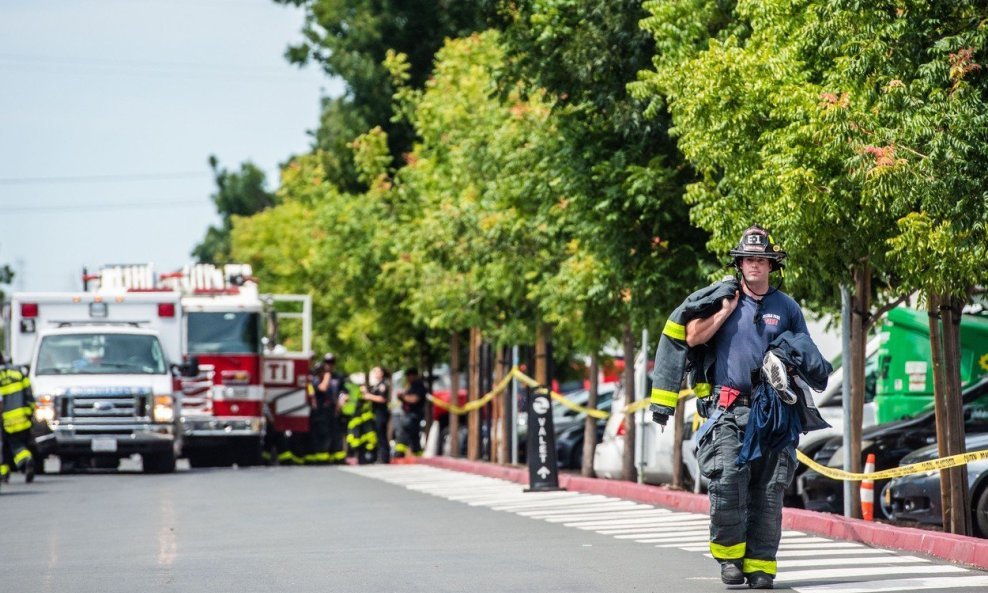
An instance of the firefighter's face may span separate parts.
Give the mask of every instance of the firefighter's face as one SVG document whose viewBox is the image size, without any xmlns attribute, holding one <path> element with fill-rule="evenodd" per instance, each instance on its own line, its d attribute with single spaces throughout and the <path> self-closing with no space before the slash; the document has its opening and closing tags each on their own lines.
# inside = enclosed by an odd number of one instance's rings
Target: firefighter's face
<svg viewBox="0 0 988 593">
<path fill-rule="evenodd" d="M 747 282 L 752 283 L 758 283 L 767 282 L 769 274 L 771 270 L 771 263 L 768 258 L 760 257 L 746 257 L 741 259 L 741 272 Z"/>
</svg>

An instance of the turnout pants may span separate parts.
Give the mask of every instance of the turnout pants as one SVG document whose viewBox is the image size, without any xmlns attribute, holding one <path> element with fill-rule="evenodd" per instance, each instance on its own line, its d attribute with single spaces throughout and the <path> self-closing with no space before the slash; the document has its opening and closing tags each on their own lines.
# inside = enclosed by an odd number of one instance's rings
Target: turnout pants
<svg viewBox="0 0 988 593">
<path fill-rule="evenodd" d="M 340 419 L 337 415 L 335 408 L 327 406 L 310 408 L 310 432 L 312 452 L 306 456 L 305 462 L 326 463 L 343 461 L 345 453 L 343 449 L 343 427 Z"/>
<path fill-rule="evenodd" d="M 348 422 L 347 444 L 351 453 L 355 456 L 359 464 L 374 463 L 378 440 L 378 436 L 374 424 L 374 414 L 369 403 L 362 403 L 357 409 L 354 415 Z"/>
<path fill-rule="evenodd" d="M 401 419 L 397 441 L 395 448 L 395 453 L 396 457 L 404 457 L 405 455 L 412 454 L 418 456 L 422 454 L 421 435 L 421 423 L 422 417 L 414 413 L 405 413 Z"/>
<path fill-rule="evenodd" d="M 780 453 L 767 452 L 760 458 L 740 467 L 736 465 L 750 410 L 744 406 L 722 412 L 698 444 L 697 454 L 701 473 L 709 480 L 710 518 L 710 549 L 715 560 L 736 562 L 745 574 L 761 571 L 774 577 L 777 572 L 776 556 L 781 536 L 782 513 L 784 492 L 794 476 L 796 465 L 793 452 L 787 450 Z"/>
<path fill-rule="evenodd" d="M 374 430 L 377 436 L 377 461 L 384 463 L 390 463 L 390 445 L 388 437 L 388 425 L 390 417 L 390 411 L 386 410 L 374 412 Z"/>
<path fill-rule="evenodd" d="M 29 449 L 30 441 L 30 429 L 13 433 L 4 433 L 2 441 L 2 462 L 0 462 L 0 478 L 5 478 L 14 468 L 23 472 L 28 461 L 32 459 L 32 454 Z"/>
</svg>

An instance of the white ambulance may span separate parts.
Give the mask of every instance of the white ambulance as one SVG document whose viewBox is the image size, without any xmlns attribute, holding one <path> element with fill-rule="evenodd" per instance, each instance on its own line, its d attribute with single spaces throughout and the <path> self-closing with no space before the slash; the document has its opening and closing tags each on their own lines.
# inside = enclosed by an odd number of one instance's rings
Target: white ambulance
<svg viewBox="0 0 988 593">
<path fill-rule="evenodd" d="M 181 361 L 181 304 L 177 293 L 150 289 L 107 289 L 94 292 L 14 292 L 7 313 L 7 351 L 14 365 L 27 366 L 37 405 L 35 416 L 35 440 L 42 459 L 52 454 L 58 457 L 61 472 L 90 468 L 116 469 L 121 459 L 136 454 L 141 456 L 145 473 L 172 473 L 182 443 L 179 419 L 180 404 L 171 364 Z"/>
</svg>

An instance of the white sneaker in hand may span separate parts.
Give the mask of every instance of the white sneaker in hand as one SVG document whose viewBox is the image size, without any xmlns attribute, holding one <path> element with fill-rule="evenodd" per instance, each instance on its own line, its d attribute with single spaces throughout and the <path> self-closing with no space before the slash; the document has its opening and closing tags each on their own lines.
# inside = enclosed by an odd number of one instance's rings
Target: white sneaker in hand
<svg viewBox="0 0 988 593">
<path fill-rule="evenodd" d="M 764 380 L 773 387 L 783 401 L 788 404 L 792 404 L 796 402 L 796 394 L 789 390 L 789 380 L 783 363 L 773 352 L 769 351 L 765 355 L 763 359 L 762 374 Z"/>
</svg>

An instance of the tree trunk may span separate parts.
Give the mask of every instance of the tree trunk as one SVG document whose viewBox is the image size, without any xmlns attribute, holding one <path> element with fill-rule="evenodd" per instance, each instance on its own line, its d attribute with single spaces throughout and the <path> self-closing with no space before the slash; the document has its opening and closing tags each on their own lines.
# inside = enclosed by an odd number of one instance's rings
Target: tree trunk
<svg viewBox="0 0 988 593">
<path fill-rule="evenodd" d="M 458 405 L 458 395 L 460 387 L 460 337 L 459 332 L 455 331 L 451 334 L 450 345 L 450 404 Z M 461 457 L 459 438 L 459 415 L 450 411 L 449 414 L 448 434 L 450 439 L 450 452 L 452 457 Z"/>
<path fill-rule="evenodd" d="M 536 329 L 535 360 L 535 374 L 534 378 L 538 383 L 551 389 L 551 379 L 549 376 L 548 345 L 551 335 L 551 331 L 549 327 L 539 323 Z"/>
<path fill-rule="evenodd" d="M 625 366 L 622 381 L 626 405 L 634 404 L 636 395 L 635 387 L 635 345 L 630 322 L 625 325 L 623 333 L 623 345 Z M 635 465 L 636 438 L 635 431 L 635 414 L 626 414 L 624 419 L 625 427 L 625 446 L 623 454 L 622 473 L 622 480 L 637 481 L 637 469 Z"/>
<path fill-rule="evenodd" d="M 597 419 L 588 415 L 585 419 L 581 475 L 588 477 L 594 477 L 593 462 L 596 443 L 596 425 Z M 587 408 L 596 409 L 598 398 L 598 379 L 599 365 L 598 353 L 596 349 L 590 354 L 590 381 Z"/>
<path fill-rule="evenodd" d="M 496 415 L 498 419 L 496 434 L 497 453 L 496 462 L 507 465 L 511 461 L 510 452 L 510 436 L 512 428 L 510 424 L 511 414 L 511 391 L 509 383 L 502 393 L 494 397 Z M 496 350 L 495 372 L 494 381 L 497 385 L 506 377 L 510 369 L 510 351 L 507 347 Z"/>
<path fill-rule="evenodd" d="M 963 303 L 957 298 L 945 298 L 940 301 L 943 318 L 943 328 L 945 407 L 948 423 L 948 455 L 958 455 L 966 452 L 965 439 L 965 428 L 960 377 L 960 325 Z M 961 535 L 971 535 L 970 504 L 966 465 L 950 468 L 951 497 L 950 532 Z"/>
<path fill-rule="evenodd" d="M 852 301 L 851 338 L 851 359 L 849 367 L 851 374 L 851 440 L 849 451 L 851 472 L 862 472 L 862 452 L 861 448 L 864 400 L 865 396 L 865 362 L 868 322 L 868 313 L 871 307 L 870 266 L 868 260 L 864 259 L 853 270 L 855 288 Z M 851 517 L 861 518 L 860 493 L 858 488 L 851 488 Z"/>
<path fill-rule="evenodd" d="M 482 338 L 479 328 L 470 329 L 469 356 L 468 403 L 478 400 L 480 396 L 480 349 Z M 480 424 L 480 410 L 473 410 L 467 414 L 467 425 L 468 429 L 467 442 L 467 458 L 472 461 L 478 460 L 480 455 L 480 444 L 479 440 Z"/>
<path fill-rule="evenodd" d="M 945 457 L 949 455 L 949 423 L 946 402 L 947 398 L 945 380 L 946 374 L 939 311 L 939 295 L 931 294 L 928 298 L 929 336 L 933 377 L 935 422 L 939 457 Z M 942 516 L 942 523 L 948 530 L 951 523 L 952 511 L 951 490 L 953 474 L 948 469 L 940 472 L 941 480 L 940 485 Z"/>
</svg>

